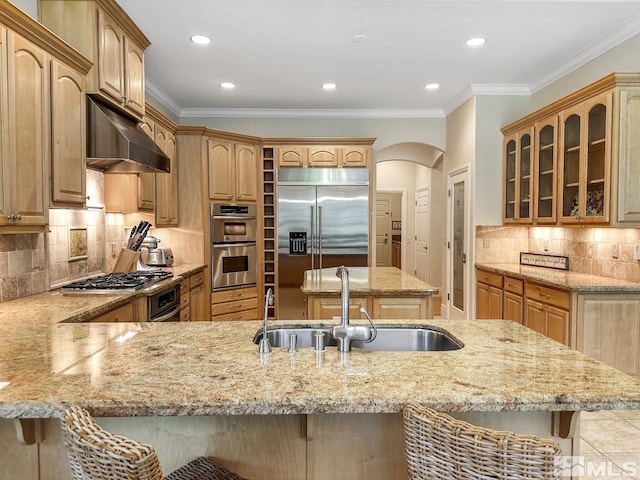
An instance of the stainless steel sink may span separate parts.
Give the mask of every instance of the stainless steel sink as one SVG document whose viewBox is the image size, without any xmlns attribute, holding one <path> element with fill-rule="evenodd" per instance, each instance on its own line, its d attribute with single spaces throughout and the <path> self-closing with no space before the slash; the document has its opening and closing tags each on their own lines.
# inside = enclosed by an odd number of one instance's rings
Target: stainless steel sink
<svg viewBox="0 0 640 480">
<path fill-rule="evenodd" d="M 429 325 L 397 325 L 385 324 L 377 327 L 377 336 L 372 342 L 352 341 L 350 346 L 357 349 L 377 351 L 447 351 L 460 349 L 464 346 L 462 342 L 445 330 Z M 326 347 L 337 346 L 337 342 L 331 334 L 331 325 L 289 325 L 268 327 L 267 333 L 271 346 L 275 348 L 289 348 L 290 333 L 296 333 L 298 348 L 312 347 L 314 343 L 314 333 L 323 332 Z M 256 332 L 253 340 L 255 344 L 259 344 L 263 334 L 262 328 Z"/>
<path fill-rule="evenodd" d="M 465 346 L 462 342 L 445 330 L 435 327 L 427 325 L 422 326 L 414 325 L 383 325 L 377 327 L 377 334 L 374 340 L 370 342 L 356 341 L 351 342 L 352 348 L 377 351 L 446 351 L 457 350 Z"/>
</svg>

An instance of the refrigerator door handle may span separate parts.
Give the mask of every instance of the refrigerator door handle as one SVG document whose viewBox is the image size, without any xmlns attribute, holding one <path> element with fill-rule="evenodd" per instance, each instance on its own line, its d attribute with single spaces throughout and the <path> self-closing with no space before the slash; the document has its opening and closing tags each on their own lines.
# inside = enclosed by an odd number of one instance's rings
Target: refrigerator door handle
<svg viewBox="0 0 640 480">
<path fill-rule="evenodd" d="M 314 263 L 315 253 L 314 249 L 315 245 L 314 226 L 314 206 L 310 206 L 311 216 L 311 226 L 310 231 L 311 235 L 311 239 L 310 243 L 311 247 L 310 249 L 311 253 L 311 270 L 314 270 Z"/>
<path fill-rule="evenodd" d="M 322 206 L 318 206 L 318 226 L 319 248 L 319 268 L 322 269 L 323 267 L 323 259 L 322 254 L 323 256 L 322 243 L 322 229 L 323 223 L 322 210 Z"/>
</svg>

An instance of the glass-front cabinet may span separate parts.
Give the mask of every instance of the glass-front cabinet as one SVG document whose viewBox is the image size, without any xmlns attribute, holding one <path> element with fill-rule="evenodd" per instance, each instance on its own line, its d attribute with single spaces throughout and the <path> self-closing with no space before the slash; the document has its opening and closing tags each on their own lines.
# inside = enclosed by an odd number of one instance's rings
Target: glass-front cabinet
<svg viewBox="0 0 640 480">
<path fill-rule="evenodd" d="M 611 141 L 611 105 L 612 93 L 608 92 L 564 111 L 560 115 L 559 206 L 559 223 L 605 223 L 609 221 L 609 205 Z"/>
<path fill-rule="evenodd" d="M 504 169 L 504 198 L 503 219 L 505 223 L 531 223 L 533 212 L 532 204 L 533 184 L 533 164 L 532 160 L 533 138 L 533 126 L 504 138 L 504 156 L 505 160 Z"/>
<path fill-rule="evenodd" d="M 557 200 L 557 135 L 558 117 L 554 116 L 550 118 L 536 123 L 534 128 L 535 136 L 534 169 L 534 191 L 533 200 L 534 210 L 533 214 L 535 223 L 541 224 L 546 223 L 556 223 Z"/>
</svg>

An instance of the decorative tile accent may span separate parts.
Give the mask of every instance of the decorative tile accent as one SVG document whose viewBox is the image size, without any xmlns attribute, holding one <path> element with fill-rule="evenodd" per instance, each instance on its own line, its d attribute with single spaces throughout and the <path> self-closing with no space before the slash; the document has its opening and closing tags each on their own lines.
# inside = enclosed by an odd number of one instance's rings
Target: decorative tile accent
<svg viewBox="0 0 640 480">
<path fill-rule="evenodd" d="M 69 227 L 69 262 L 71 262 L 88 258 L 87 235 L 87 228 L 81 228 Z"/>
</svg>

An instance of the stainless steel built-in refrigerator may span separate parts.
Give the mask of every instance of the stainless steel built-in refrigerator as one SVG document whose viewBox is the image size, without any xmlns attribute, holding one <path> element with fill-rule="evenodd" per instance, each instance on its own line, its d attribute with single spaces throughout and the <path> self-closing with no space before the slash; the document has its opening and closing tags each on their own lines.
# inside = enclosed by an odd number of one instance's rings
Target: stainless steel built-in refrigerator
<svg viewBox="0 0 640 480">
<path fill-rule="evenodd" d="M 369 226 L 369 201 L 368 170 L 357 168 L 280 168 L 277 173 L 278 241 L 279 287 L 301 287 L 305 270 L 333 267 L 341 265 L 352 266 L 367 266 Z"/>
</svg>

